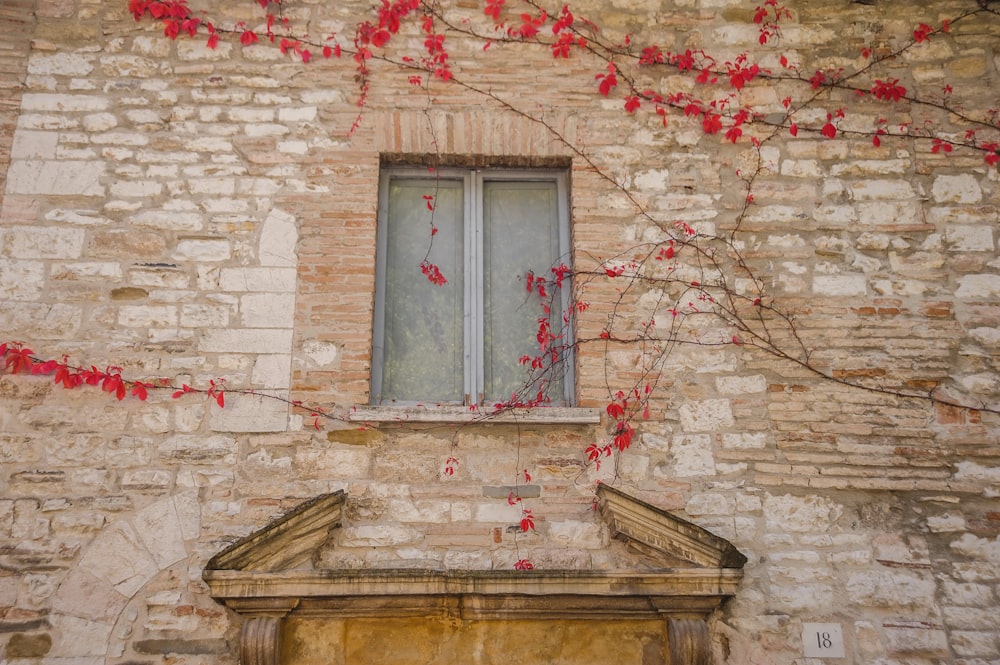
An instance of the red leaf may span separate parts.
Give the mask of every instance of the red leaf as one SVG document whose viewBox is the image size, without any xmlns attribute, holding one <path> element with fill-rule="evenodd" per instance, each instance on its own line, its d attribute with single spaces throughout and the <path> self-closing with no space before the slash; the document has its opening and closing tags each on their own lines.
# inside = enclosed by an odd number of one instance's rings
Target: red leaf
<svg viewBox="0 0 1000 665">
<path fill-rule="evenodd" d="M 827 122 L 823 127 L 821 131 L 823 136 L 831 139 L 835 138 L 837 132 L 837 128 L 830 122 Z"/>
<path fill-rule="evenodd" d="M 533 531 L 535 530 L 535 525 L 533 517 L 530 512 L 526 511 L 525 512 L 520 521 L 520 528 L 522 532 Z"/>
<path fill-rule="evenodd" d="M 722 126 L 721 116 L 717 114 L 713 114 L 706 112 L 703 121 L 703 130 L 709 134 L 716 134 L 721 130 Z"/>
<path fill-rule="evenodd" d="M 132 396 L 138 397 L 139 400 L 145 401 L 148 395 L 147 392 L 147 388 L 151 384 L 146 384 L 138 381 L 134 383 L 134 384 L 131 392 Z"/>
<path fill-rule="evenodd" d="M 32 357 L 33 353 L 32 349 L 22 348 L 8 348 L 5 363 L 5 367 L 13 374 L 30 372 L 34 362 Z"/>
<path fill-rule="evenodd" d="M 612 419 L 619 420 L 624 417 L 625 409 L 623 404 L 617 402 L 613 402 L 608 404 L 606 408 L 607 413 Z"/>
<path fill-rule="evenodd" d="M 441 272 L 438 266 L 425 260 L 420 263 L 421 271 L 431 283 L 441 287 L 447 284 L 447 280 Z"/>
<path fill-rule="evenodd" d="M 790 133 L 793 137 L 797 136 L 798 130 L 797 124 L 794 123 L 790 125 L 789 129 Z"/>
</svg>

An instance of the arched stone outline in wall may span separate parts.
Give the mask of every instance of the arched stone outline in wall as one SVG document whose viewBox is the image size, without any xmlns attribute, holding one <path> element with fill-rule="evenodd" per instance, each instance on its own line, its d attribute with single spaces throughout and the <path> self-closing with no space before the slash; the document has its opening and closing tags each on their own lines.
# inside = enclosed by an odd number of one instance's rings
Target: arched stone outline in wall
<svg viewBox="0 0 1000 665">
<path fill-rule="evenodd" d="M 116 655 L 108 652 L 115 639 L 113 630 L 124 610 L 137 593 L 158 574 L 190 556 L 186 543 L 196 541 L 200 531 L 200 508 L 197 491 L 191 490 L 160 500 L 137 511 L 132 517 L 120 519 L 106 528 L 87 546 L 78 562 L 61 583 L 53 596 L 50 620 L 54 636 L 52 647 L 46 657 L 50 659 L 73 658 L 74 665 L 103 664 Z"/>
</svg>

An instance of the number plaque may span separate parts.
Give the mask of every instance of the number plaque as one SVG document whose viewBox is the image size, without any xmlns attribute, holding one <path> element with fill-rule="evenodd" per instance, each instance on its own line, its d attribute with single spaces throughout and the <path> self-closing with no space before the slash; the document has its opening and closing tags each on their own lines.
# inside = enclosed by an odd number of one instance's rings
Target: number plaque
<svg viewBox="0 0 1000 665">
<path fill-rule="evenodd" d="M 804 623 L 802 637 L 803 643 L 803 656 L 813 658 L 844 658 L 845 654 L 841 624 L 829 623 Z"/>
</svg>

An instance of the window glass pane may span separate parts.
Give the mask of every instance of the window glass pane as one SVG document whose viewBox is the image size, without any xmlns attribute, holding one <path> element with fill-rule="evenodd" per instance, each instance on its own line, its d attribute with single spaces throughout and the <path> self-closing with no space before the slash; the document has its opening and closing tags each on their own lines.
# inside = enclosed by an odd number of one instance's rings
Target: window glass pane
<svg viewBox="0 0 1000 665">
<path fill-rule="evenodd" d="M 557 264 L 560 253 L 559 242 L 558 191 L 555 181 L 513 181 L 493 180 L 484 183 L 483 201 L 484 250 L 484 397 L 487 402 L 503 401 L 525 386 L 530 367 L 518 363 L 522 355 L 537 356 L 541 349 L 536 338 L 542 310 L 538 296 L 526 293 L 525 276 L 529 270 L 540 276 L 551 278 L 550 268 Z M 547 395 L 557 404 L 564 401 L 561 365 L 558 372 L 548 374 Z M 556 296 L 550 319 L 557 335 L 562 321 L 560 299 Z M 534 386 L 525 397 L 534 398 L 539 386 Z"/>
<path fill-rule="evenodd" d="M 464 295 L 463 226 L 463 185 L 462 181 L 413 178 L 392 178 L 388 188 L 388 214 L 386 234 L 384 324 L 384 350 L 381 395 L 382 403 L 394 400 L 462 403 L 464 397 L 463 330 Z M 438 266 L 448 282 L 442 286 L 434 285 L 421 273 L 420 266 L 431 239 L 430 213 L 424 195 L 434 195 L 433 224 L 438 229 L 428 261 Z"/>
</svg>

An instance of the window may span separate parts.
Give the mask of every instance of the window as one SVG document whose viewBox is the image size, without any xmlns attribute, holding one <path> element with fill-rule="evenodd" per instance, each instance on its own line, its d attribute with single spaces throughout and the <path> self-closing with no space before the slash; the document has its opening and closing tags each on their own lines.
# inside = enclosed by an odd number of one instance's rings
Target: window
<svg viewBox="0 0 1000 665">
<path fill-rule="evenodd" d="M 530 397 L 542 390 L 553 405 L 570 405 L 571 364 L 562 356 L 542 373 L 519 361 L 524 356 L 539 356 L 538 329 L 544 317 L 541 298 L 527 289 L 528 274 L 552 277 L 551 268 L 569 262 L 568 198 L 565 172 L 548 170 L 480 170 L 384 168 L 380 184 L 376 302 L 371 403 L 493 404 L 521 394 L 534 376 Z M 562 317 L 569 304 L 570 290 L 566 284 L 553 295 L 548 320 L 553 331 L 570 340 Z M 419 271 L 424 258 L 439 269 L 447 282 L 437 286 Z"/>
</svg>

